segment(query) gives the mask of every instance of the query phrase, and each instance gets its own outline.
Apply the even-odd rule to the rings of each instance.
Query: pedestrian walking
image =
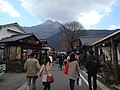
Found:
[[[86,59],[85,66],[88,74],[88,78],[89,90],[93,90],[97,90],[97,83],[96,78],[97,80],[97,74],[100,66],[99,59],[98,58],[94,56],[94,52],[95,51],[91,50],[87,53],[89,53],[88,57]],[[93,84],[92,82],[91,78],[92,79],[93,76]],[[93,87],[93,89],[91,88]],[[92,86],[92,85],[93,85],[93,86]]]
[[[35,55],[36,54],[32,53],[30,54],[30,58],[25,61],[24,68],[26,70],[27,84],[28,86],[29,84],[29,89],[31,90],[36,90],[36,80],[38,77],[38,73],[40,69],[40,65],[37,59],[35,59]],[[31,89],[30,88],[31,86]]]
[[[80,68],[83,69],[84,68],[85,60],[85,56],[82,50],[80,50],[79,59],[78,61],[79,63]]]
[[[75,82],[76,79],[77,81],[77,76],[79,73],[79,65],[77,59],[75,57],[75,53],[71,53],[70,56],[69,62],[68,73],[69,82],[70,90],[74,90]]]
[[[59,57],[59,64],[61,71],[62,69],[62,68],[64,60],[64,54],[60,54]]]
[[[42,83],[44,87],[43,90],[50,90],[51,86],[50,83],[51,85],[51,83],[47,81],[47,75],[51,75],[52,77],[52,64],[49,57],[48,56],[45,62],[42,66],[40,70],[39,75],[42,76]]]

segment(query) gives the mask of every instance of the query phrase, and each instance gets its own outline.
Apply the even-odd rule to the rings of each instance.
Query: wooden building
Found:
[[[112,82],[117,84],[120,83],[120,30],[117,31],[97,41],[92,44],[95,51],[95,55],[98,56],[99,56],[100,50],[101,49],[103,50],[106,56],[105,63],[106,61],[107,66],[105,69],[104,67],[106,75],[109,75],[107,76],[106,76],[108,80],[112,80],[115,82]]]
[[[13,35],[10,37],[5,38],[1,40],[0,41],[1,45],[2,44],[4,48],[4,53],[3,57],[6,62],[7,66],[7,70],[23,70],[23,65],[25,61],[29,56],[31,52],[35,52],[36,53],[36,57],[39,61],[40,63],[42,62],[41,58],[42,59],[41,57],[42,53],[41,48],[43,44],[42,43],[34,34],[30,33],[31,34],[25,34]]]

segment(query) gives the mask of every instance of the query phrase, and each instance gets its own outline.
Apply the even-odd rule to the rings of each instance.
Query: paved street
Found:
[[[17,73],[7,72],[1,76],[0,77],[0,90],[15,90],[19,87],[24,83],[25,83],[26,80],[25,73]]]
[[[57,89],[61,90],[59,89],[65,90],[69,90],[68,78],[67,77],[63,72],[63,69],[62,71],[58,69],[58,65],[56,64],[54,64],[53,67],[53,73],[55,81],[55,82],[51,84],[51,90],[59,90]],[[75,82],[75,90],[88,90],[87,79],[86,80],[87,77],[85,72],[83,72],[85,71],[81,72],[82,84],[82,86],[78,86]],[[43,86],[42,85],[41,78],[42,80],[41,76],[38,80],[37,78],[37,90],[42,90]],[[104,85],[99,82],[98,83],[98,90],[111,90],[107,88],[104,86]],[[16,90],[25,90],[26,85],[24,85],[18,89]]]

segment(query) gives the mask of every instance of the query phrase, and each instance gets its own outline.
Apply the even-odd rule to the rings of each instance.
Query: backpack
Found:
[[[91,67],[95,68],[96,66],[97,68],[97,61],[95,60],[89,60],[90,66]]]
[[[93,73],[97,73],[98,67],[98,60],[94,57],[88,57],[87,62],[87,67],[86,65],[88,72]]]

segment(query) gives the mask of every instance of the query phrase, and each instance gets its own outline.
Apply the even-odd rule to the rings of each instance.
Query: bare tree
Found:
[[[83,25],[78,22],[74,21],[73,22],[65,23],[62,27],[61,25],[60,29],[62,33],[62,42],[61,46],[63,50],[68,50],[69,48],[70,51],[74,50],[74,47],[77,46],[78,46],[79,42],[79,37],[85,35],[85,32],[82,32],[80,31],[84,29]]]

